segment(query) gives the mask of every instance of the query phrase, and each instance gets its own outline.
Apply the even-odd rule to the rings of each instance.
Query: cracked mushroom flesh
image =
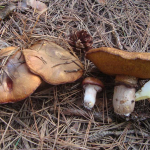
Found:
[[[1,71],[0,77],[1,81],[0,88],[0,103],[4,103],[15,102],[22,100],[31,95],[41,83],[41,81],[40,77],[37,76],[30,72],[25,63],[24,57],[20,51],[18,51],[13,55],[11,56]]]
[[[69,53],[69,52],[58,45],[52,42],[46,40],[43,40],[39,41],[30,47],[30,49],[27,49],[23,50],[23,54],[24,54],[27,65],[31,72],[32,72],[37,75],[38,75],[46,82],[50,84],[56,85],[61,84],[73,82],[80,78],[82,76],[83,72],[83,67],[79,59]]]
[[[102,48],[93,49],[89,50],[86,54],[86,58],[92,61],[99,69],[101,71],[106,74],[111,75],[115,75],[116,77],[115,82],[116,80],[116,86],[115,84],[114,91],[113,102],[114,110],[117,114],[122,115],[129,116],[132,111],[134,110],[135,100],[135,88],[137,83],[137,79],[140,78],[147,79],[145,78],[150,78],[150,53],[129,52],[124,51],[113,48],[105,47],[100,47]]]
[[[96,100],[96,96],[97,92],[103,91],[102,90],[104,86],[102,82],[98,79],[93,77],[88,77],[84,79],[82,83],[82,85],[85,91],[84,96],[84,107],[90,110],[91,109],[94,107]]]

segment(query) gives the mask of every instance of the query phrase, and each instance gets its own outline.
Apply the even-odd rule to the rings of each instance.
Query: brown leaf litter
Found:
[[[141,149],[150,150],[150,117],[149,101],[145,100],[136,103],[135,111],[131,114],[130,118],[123,118],[114,114],[112,104],[112,99],[114,83],[114,77],[103,74],[88,60],[84,56],[84,52],[79,47],[79,51],[73,51],[73,49],[66,41],[71,33],[83,30],[87,32],[93,39],[93,48],[103,47],[101,46],[118,48],[126,51],[141,52],[150,52],[150,36],[149,32],[150,24],[150,20],[149,16],[150,10],[150,2],[146,0],[130,0],[126,1],[114,0],[108,0],[104,1],[92,0],[77,1],[57,0],[52,1],[46,0],[39,0],[47,6],[46,13],[40,14],[31,7],[24,9],[18,7],[19,0],[11,0],[17,7],[4,19],[0,20],[0,49],[10,46],[19,47],[21,50],[29,47],[38,40],[42,38],[48,38],[62,46],[67,46],[67,50],[73,55],[78,57],[84,66],[84,75],[78,80],[72,83],[60,85],[46,85],[37,90],[30,96],[24,100],[16,103],[0,105],[0,141],[1,149],[62,149],[71,150],[80,149],[87,150],[91,149],[96,150],[112,149],[116,150],[121,149]],[[97,95],[97,101],[95,106],[91,111],[87,111],[83,106],[83,90],[81,86],[82,79],[89,76],[96,77],[104,82],[105,86],[105,90]],[[0,2],[0,11],[2,7],[10,4],[9,0]],[[3,66],[7,61],[7,57],[1,58]],[[140,81],[137,90],[142,86]],[[111,121],[108,122],[107,118],[111,118]]]

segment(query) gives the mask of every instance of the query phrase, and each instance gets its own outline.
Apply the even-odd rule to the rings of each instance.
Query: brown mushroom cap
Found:
[[[131,52],[128,52],[120,50],[114,48],[104,47],[100,47],[102,48],[93,49],[89,50],[86,54],[86,58],[92,61],[99,70],[106,74],[113,75],[128,75],[133,76],[139,78],[150,78],[150,53]]]
[[[98,79],[93,77],[89,77],[85,78],[82,82],[82,86],[87,85],[85,84],[97,85],[101,87],[102,88],[104,88],[104,84]]]
[[[83,67],[79,60],[73,56],[67,51],[61,47],[54,43],[49,41],[43,40],[44,41],[40,41],[32,46],[28,49],[23,50],[23,53],[25,57],[26,62],[31,72],[38,75],[42,77],[43,80],[51,84],[55,85],[60,84],[73,82],[82,76],[83,72]]]
[[[24,58],[20,51],[18,52],[17,52],[12,56],[10,58],[7,63],[3,69],[4,71],[0,76],[1,81],[0,90],[0,103],[5,103],[14,102],[25,99],[27,97],[32,94],[41,83],[41,78],[31,73],[26,66]]]

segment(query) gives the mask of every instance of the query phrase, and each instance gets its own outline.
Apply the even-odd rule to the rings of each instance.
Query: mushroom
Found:
[[[30,47],[30,49],[27,49],[23,50],[23,53],[25,57],[26,63],[31,72],[35,74],[40,76],[44,81],[50,84],[56,85],[61,84],[73,82],[75,81],[82,76],[83,72],[83,67],[78,58],[76,58],[72,55],[69,52],[58,45],[54,43],[47,40],[43,40],[39,41]]]
[[[82,85],[85,91],[84,98],[84,107],[90,110],[91,109],[94,107],[96,100],[96,96],[97,92],[103,91],[102,90],[104,86],[103,84],[99,79],[91,77],[88,77],[84,79],[82,83]]]
[[[141,78],[145,79],[146,78],[150,78],[150,53],[129,52],[124,51],[113,48],[105,47],[100,47],[102,48],[93,49],[89,50],[86,54],[86,58],[92,61],[99,69],[101,71],[106,74],[111,75],[116,75],[116,84],[114,90],[113,102],[114,110],[117,114],[122,115],[129,116],[132,111],[134,110],[135,100],[135,89],[137,82],[137,78]]]
[[[145,83],[142,88],[135,93],[135,100],[138,101],[145,99],[146,99],[150,98],[150,81],[149,81]]]
[[[24,57],[20,51],[18,51],[13,55],[11,56],[6,64],[1,71],[0,77],[1,81],[0,90],[0,103],[3,103],[16,102],[24,99],[33,93],[36,89],[41,83],[41,79],[40,78],[29,71],[25,63]]]

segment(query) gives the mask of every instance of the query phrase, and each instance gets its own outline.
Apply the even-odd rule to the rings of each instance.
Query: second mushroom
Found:
[[[111,75],[116,75],[115,82],[114,92],[113,101],[114,110],[117,114],[122,115],[129,116],[131,112],[133,112],[135,104],[135,93],[136,89],[135,88],[137,85],[137,79],[140,78],[147,79],[145,78],[150,78],[150,53],[149,53],[127,52],[113,48],[105,47],[100,47],[102,48],[93,49],[89,50],[86,54],[86,58],[87,58],[93,62],[99,69],[101,71],[106,74]]]

